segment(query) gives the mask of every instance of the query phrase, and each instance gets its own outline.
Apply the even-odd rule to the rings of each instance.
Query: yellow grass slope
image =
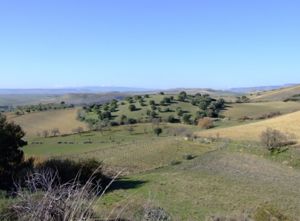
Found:
[[[86,129],[86,124],[77,120],[76,118],[78,109],[75,108],[71,109],[58,110],[39,112],[27,114],[25,115],[17,116],[13,114],[7,114],[8,120],[13,121],[21,126],[26,133],[27,136],[36,136],[37,133],[46,130],[50,130],[54,128],[58,128],[62,134],[67,134],[72,132],[72,129],[79,127]]]
[[[289,87],[269,91],[258,93],[260,94],[253,95],[251,98],[251,100],[256,101],[277,101],[286,99],[294,95],[299,94],[300,94],[300,85],[295,86]]]
[[[221,137],[229,138],[239,140],[259,140],[260,135],[262,131],[263,131],[267,128],[277,129],[287,133],[291,133],[295,135],[297,140],[300,141],[300,111],[298,111],[293,113],[270,119],[258,122],[226,128],[209,130],[198,132],[198,135],[203,136],[214,136],[218,135]]]

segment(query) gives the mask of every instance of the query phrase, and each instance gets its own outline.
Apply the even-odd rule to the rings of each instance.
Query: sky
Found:
[[[290,83],[300,83],[300,1],[294,0],[100,0],[0,0],[0,88],[45,88],[95,86],[121,86],[145,88],[206,87],[221,89],[236,87],[271,85]]]

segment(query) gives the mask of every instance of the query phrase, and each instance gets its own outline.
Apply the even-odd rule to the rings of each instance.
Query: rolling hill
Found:
[[[7,116],[8,120],[13,121],[21,126],[26,133],[27,136],[36,136],[37,132],[41,132],[44,130],[50,130],[54,128],[58,128],[61,134],[67,134],[71,133],[74,128],[82,127],[82,128],[86,129],[86,124],[77,120],[76,120],[78,108],[74,108],[72,109],[54,110],[50,111],[46,111],[33,113],[17,116],[12,113],[8,113]]]
[[[261,92],[259,92],[255,94],[250,97],[252,101],[281,101],[289,98],[295,95],[300,94],[300,85],[295,85],[297,86],[286,87],[269,91]]]
[[[237,103],[231,104],[225,109],[227,110],[222,111],[222,115],[233,120],[237,120],[242,118],[246,116],[253,119],[256,119],[266,114],[273,112],[279,112],[282,114],[292,113],[293,112],[300,111],[300,102],[288,102],[278,101],[274,101],[272,102],[267,102],[245,103]]]
[[[231,138],[237,140],[259,140],[260,135],[262,131],[263,131],[267,128],[277,129],[284,132],[294,134],[299,142],[300,140],[300,111],[295,112],[281,116],[274,118],[253,123],[225,128],[214,129],[198,132],[199,136],[216,136],[217,134],[221,137]]]

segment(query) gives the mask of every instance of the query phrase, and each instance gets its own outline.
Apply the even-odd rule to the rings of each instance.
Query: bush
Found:
[[[280,152],[281,148],[288,145],[295,144],[295,141],[292,141],[287,134],[275,129],[267,128],[266,130],[261,133],[261,138],[260,136],[261,142],[270,152]]]
[[[136,124],[137,122],[137,120],[133,118],[128,118],[127,123],[130,124]]]
[[[172,115],[169,115],[167,121],[170,123],[177,123],[180,121]]]
[[[48,221],[54,221],[59,220],[63,221],[68,220],[92,220],[92,216],[94,215],[93,207],[100,192],[99,193],[100,188],[93,185],[90,179],[83,185],[79,185],[76,181],[65,184],[56,185],[57,175],[47,170],[41,172],[32,174],[26,181],[26,191],[21,188],[17,191],[17,201],[13,204],[9,206],[9,213],[5,219],[24,221],[26,220],[41,221],[39,220]]]
[[[146,208],[144,212],[145,213],[143,218],[142,221],[171,221],[171,217],[170,216],[164,209],[160,208]]]
[[[203,118],[198,121],[198,126],[204,129],[208,129],[213,128],[214,124],[213,125],[213,120],[211,118],[207,117]]]

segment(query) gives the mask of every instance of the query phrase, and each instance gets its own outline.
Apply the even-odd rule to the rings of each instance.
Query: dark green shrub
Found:
[[[130,124],[136,124],[137,122],[137,120],[133,118],[128,118],[127,123]]]
[[[129,105],[128,109],[131,111],[135,111],[136,110],[136,106],[132,104],[130,105]]]
[[[162,128],[158,127],[157,127],[155,129],[154,127],[154,132],[158,137],[162,132]]]

